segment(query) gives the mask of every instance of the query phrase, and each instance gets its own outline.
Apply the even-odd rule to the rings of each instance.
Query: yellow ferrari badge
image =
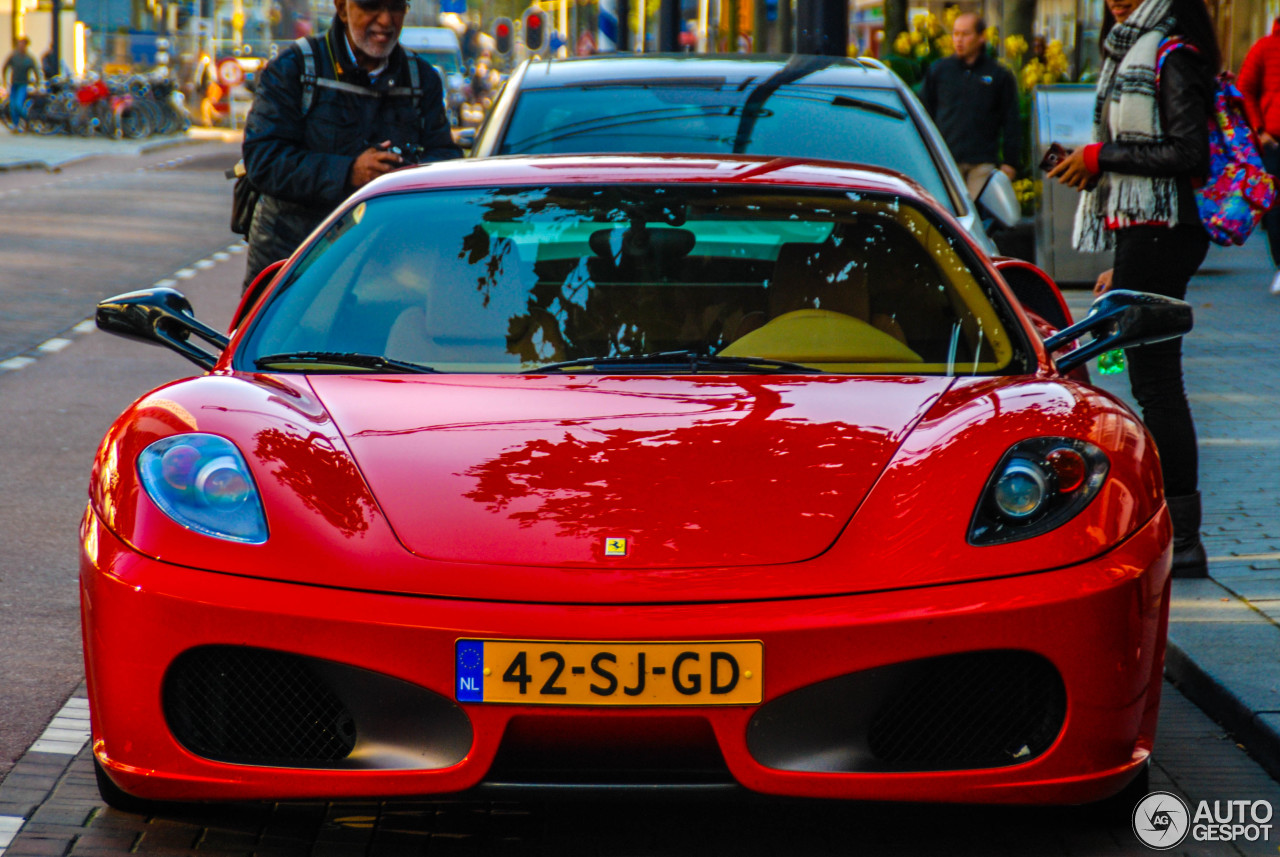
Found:
[[[626,556],[627,552],[627,538],[609,537],[605,539],[605,556]]]

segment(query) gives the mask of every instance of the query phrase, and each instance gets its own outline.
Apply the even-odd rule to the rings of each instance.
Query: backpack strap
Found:
[[[313,103],[315,90],[318,80],[316,72],[316,65],[313,46],[309,37],[304,36],[298,38],[295,42],[303,56],[304,68],[300,78],[303,86],[303,91],[301,103],[301,109],[304,117],[309,111]]]
[[[1158,88],[1160,75],[1164,64],[1168,56],[1178,49],[1186,49],[1197,55],[1201,52],[1194,44],[1186,41],[1179,36],[1173,36],[1162,41],[1157,50],[1156,69],[1157,88]]]

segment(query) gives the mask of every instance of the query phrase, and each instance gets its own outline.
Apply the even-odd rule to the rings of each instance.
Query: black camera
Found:
[[[424,146],[413,143],[405,143],[391,146],[388,151],[401,157],[405,164],[418,164],[425,150]]]

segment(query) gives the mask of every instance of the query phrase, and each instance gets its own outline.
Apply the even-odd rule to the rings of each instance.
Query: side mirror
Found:
[[[455,141],[460,148],[469,153],[474,144],[477,134],[477,128],[473,126],[458,129],[455,133]]]
[[[1058,370],[1065,374],[1098,354],[1115,349],[1148,344],[1183,336],[1193,328],[1192,306],[1183,301],[1155,294],[1113,289],[1095,300],[1087,316],[1081,321],[1049,337],[1043,344],[1049,353],[1088,333],[1093,340],[1055,360]]]
[[[1021,216],[1021,207],[1011,181],[1003,171],[998,168],[990,175],[976,201],[977,206],[995,219],[998,223],[1007,228],[1012,227],[1017,224]]]
[[[221,350],[228,345],[229,339],[218,331],[199,321],[194,317],[190,303],[180,292],[167,288],[153,288],[128,293],[109,298],[98,304],[95,320],[98,328],[106,332],[170,348],[208,371],[215,365],[218,357],[189,342],[192,334]]]

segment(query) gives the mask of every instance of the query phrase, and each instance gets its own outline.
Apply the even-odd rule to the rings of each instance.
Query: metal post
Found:
[[[630,0],[616,0],[617,14],[617,51],[632,51],[630,24]]]
[[[794,31],[794,20],[792,0],[778,0],[778,14],[777,27],[779,38],[779,51],[783,53],[790,53],[795,50]]]
[[[845,0],[797,0],[797,53],[830,56],[846,56],[848,45],[848,24]]]
[[[52,12],[51,31],[53,67],[60,70],[61,66],[60,35],[60,21],[62,5],[61,0],[52,0]]]
[[[680,11],[681,7],[680,0],[660,0],[657,40],[657,47],[659,52],[675,52],[680,50],[679,38],[681,29]]]
[[[619,41],[618,36],[618,9],[617,0],[599,0],[598,15],[598,26],[597,51],[601,53],[612,52],[618,50]]]

